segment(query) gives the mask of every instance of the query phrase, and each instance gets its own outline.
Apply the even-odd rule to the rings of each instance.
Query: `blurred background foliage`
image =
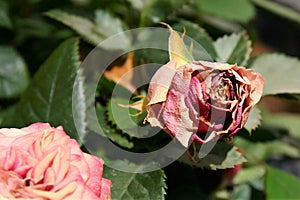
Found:
[[[79,57],[81,62],[85,57],[97,44],[113,34],[130,29],[149,26],[158,27],[163,26],[158,22],[166,22],[182,33],[185,26],[187,30],[187,34],[196,39],[201,39],[212,57],[217,56],[214,47],[210,48],[213,41],[225,34],[229,34],[246,30],[252,42],[253,50],[251,54],[251,58],[266,52],[279,52],[300,58],[300,4],[298,0],[112,0],[0,0],[0,124],[12,115],[14,107],[20,100],[33,77],[36,85],[51,82],[51,75],[47,76],[47,72],[36,74],[43,65],[52,73],[56,70],[55,66],[60,65],[66,69],[62,71],[61,79],[77,66],[73,59],[66,60],[52,56],[49,62],[43,63],[60,43],[73,36],[80,36]],[[231,199],[263,199],[267,196],[271,199],[285,194],[272,193],[276,191],[283,191],[273,185],[265,189],[264,183],[281,182],[273,176],[282,172],[269,167],[263,169],[255,164],[263,160],[298,176],[300,171],[299,126],[300,98],[299,94],[281,94],[273,96],[264,97],[259,105],[262,110],[263,125],[252,133],[251,138],[244,134],[234,140],[236,145],[242,147],[249,162],[245,164],[245,169],[232,181],[237,187],[230,184],[226,189],[215,193],[215,198],[224,199],[231,197]],[[167,176],[167,199],[194,197],[208,198],[210,193],[220,186],[224,171],[208,171],[201,169],[195,169],[177,162],[164,169]],[[125,148],[131,148],[137,143],[134,139],[130,141],[130,135],[124,135],[121,130],[116,129],[114,119],[110,114],[109,93],[121,74],[125,73],[135,65],[151,61],[143,52],[135,52],[135,56],[122,56],[112,64],[105,73],[107,79],[100,80],[101,87],[96,99],[99,103],[97,109],[99,119],[112,141]],[[148,175],[160,183],[153,191],[166,186],[163,182],[164,173],[160,171]],[[157,53],[159,64],[167,61],[167,55]],[[139,175],[134,178],[142,180],[140,186],[149,182],[146,176]],[[141,143],[144,149],[151,148],[152,143],[146,141]],[[163,198],[164,189],[159,194],[148,197],[159,199]],[[293,180],[285,174],[280,174],[281,180]],[[124,179],[133,177],[120,173],[120,177]],[[73,73],[67,83],[72,86]],[[159,139],[164,138],[164,142],[169,140],[162,133]],[[57,55],[68,55],[63,51],[58,51]],[[75,47],[71,47],[70,52],[76,53]],[[269,175],[263,179],[266,169]],[[123,192],[113,191],[116,196]],[[249,41],[244,36],[240,36],[242,40]],[[109,177],[112,172],[107,169]],[[201,181],[208,179],[209,183]],[[118,182],[120,186],[122,189],[122,182]],[[43,86],[36,88],[43,90]],[[190,183],[196,187],[189,187]],[[138,152],[140,147],[135,146]],[[34,101],[33,97],[27,99]],[[177,174],[181,170],[185,172]],[[296,179],[295,185],[299,184]]]
[[[11,45],[20,53],[28,65],[30,73],[33,74],[54,48],[63,40],[75,34],[74,31],[59,23],[46,17],[45,12],[55,9],[60,9],[69,13],[89,19],[97,24],[97,20],[102,21],[103,17],[109,18],[112,16],[118,18],[111,23],[107,21],[104,25],[105,29],[99,30],[105,39],[106,33],[113,33],[125,29],[149,26],[162,26],[157,23],[163,21],[172,25],[180,20],[184,19],[195,23],[207,30],[214,39],[226,33],[236,32],[246,29],[250,35],[253,42],[261,47],[256,51],[261,51],[261,48],[268,50],[274,49],[288,54],[294,56],[299,56],[300,48],[298,36],[300,31],[299,24],[299,12],[300,10],[298,1],[292,1],[242,0],[227,0],[225,1],[213,0],[116,0],[112,1],[108,0],[55,0],[51,1],[43,0],[0,0],[0,43],[3,45]]]

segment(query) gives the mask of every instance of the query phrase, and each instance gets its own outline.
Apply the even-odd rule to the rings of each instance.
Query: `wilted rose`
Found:
[[[25,128],[19,129],[8,129],[4,128],[0,130],[0,199],[71,199],[111,199],[111,181],[102,177],[103,167],[103,161],[99,158],[82,152],[77,142],[69,137],[64,131],[62,127],[53,128],[48,123],[36,123]]]
[[[145,120],[149,122],[152,126],[158,126],[162,128],[172,136],[178,139],[181,144],[187,147],[191,141],[199,143],[206,143],[224,137],[230,137],[237,133],[245,124],[251,109],[260,99],[263,91],[264,79],[260,74],[255,72],[251,69],[248,69],[234,65],[203,61],[197,61],[190,64],[186,64],[176,68],[176,60],[172,60],[160,68],[153,77],[150,83],[148,93],[148,103],[147,108],[148,114]]]

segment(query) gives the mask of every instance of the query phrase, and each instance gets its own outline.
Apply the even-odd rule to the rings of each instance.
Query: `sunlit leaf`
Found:
[[[79,69],[77,73],[77,76],[75,80],[73,88],[72,101],[72,113],[75,124],[76,129],[80,139],[83,140],[87,131],[86,129],[87,127],[87,97],[86,88],[84,82],[84,77],[83,77],[81,69]]]
[[[122,21],[121,19],[113,15],[109,12],[104,10],[96,10],[95,13],[95,21],[96,29],[107,38],[116,34],[123,32],[123,31],[128,29]],[[114,42],[123,46],[122,49],[125,45],[126,47],[130,45],[130,40],[127,36],[123,35],[118,35],[120,36],[116,38],[115,37]]]
[[[252,18],[253,18],[255,14],[255,10],[253,5],[247,0],[225,0],[227,1],[219,0],[195,0],[196,4],[200,9],[202,11],[207,13],[212,14],[221,18],[223,18],[231,20],[235,20],[241,22],[247,22]]]
[[[97,27],[98,28],[107,36],[111,35],[124,31],[124,29],[123,27],[125,26],[120,19],[115,16],[113,16],[110,12],[103,10],[96,10],[95,13],[95,23]],[[126,27],[125,28],[126,30]]]
[[[250,133],[258,127],[261,123],[261,112],[257,106],[254,106],[251,110],[248,117],[246,124],[245,123],[244,128],[250,132]]]
[[[93,43],[91,44],[97,45],[102,41],[105,39],[105,35],[99,30],[98,31],[97,27],[94,22],[80,16],[79,16],[65,12],[61,10],[55,9],[56,10],[51,10],[45,13],[47,16],[52,18],[68,26],[74,30],[80,35],[88,42]]]
[[[250,65],[255,71],[260,73],[265,79],[265,83],[264,88],[263,95],[286,94],[284,93],[300,93],[300,80],[299,76],[300,72],[300,61],[296,58],[291,57],[275,53],[270,54],[263,54],[255,58],[255,59]]]
[[[225,63],[233,64],[237,64],[241,66],[245,65],[248,59],[249,59],[250,53],[252,50],[251,46],[251,42],[248,37],[248,35],[244,32],[240,32],[242,33],[234,33],[228,36],[227,35],[217,39],[214,44],[216,51],[218,56],[217,61]]]
[[[278,169],[270,166],[267,167],[267,168],[265,185],[266,183],[266,195],[267,199],[298,199],[300,196],[300,189],[299,191],[300,185],[300,179],[294,176],[293,175]]]
[[[83,17],[65,12],[61,10],[55,9],[56,10],[51,10],[45,13],[47,16],[52,18],[68,26],[75,31],[80,35],[88,42],[93,43],[91,44],[97,45],[101,42],[107,38],[123,31],[124,26],[121,20],[108,12],[103,10],[96,10],[95,15],[95,22]],[[123,35],[118,37],[118,41],[115,40],[116,44],[121,44],[120,49],[126,47],[130,45],[130,39]],[[105,48],[109,48],[112,46],[105,46]]]

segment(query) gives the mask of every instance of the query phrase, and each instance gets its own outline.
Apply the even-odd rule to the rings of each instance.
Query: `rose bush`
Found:
[[[103,167],[103,161],[99,158],[82,152],[77,142],[69,137],[64,131],[62,127],[53,128],[48,123],[36,123],[25,128],[19,129],[5,129],[7,128],[0,129],[0,199],[12,199],[16,198],[27,199],[111,199],[111,181],[102,177]]]
[[[177,67],[175,59],[160,68],[153,77],[149,85],[148,94],[147,117],[144,119],[149,122],[152,126],[158,126],[162,128],[173,137],[177,138],[180,143],[186,147],[193,141],[199,143],[206,143],[224,137],[230,137],[237,133],[245,124],[251,109],[260,99],[263,91],[264,79],[260,74],[255,72],[251,69],[247,69],[243,67],[215,62],[197,61]]]

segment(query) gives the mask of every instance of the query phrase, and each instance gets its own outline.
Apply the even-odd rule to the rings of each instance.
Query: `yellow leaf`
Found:
[[[169,59],[171,60],[175,59],[177,63],[176,68],[177,68],[185,64],[193,62],[194,59],[193,58],[192,54],[187,48],[185,44],[183,39],[185,34],[185,30],[184,32],[181,38],[177,32],[173,30],[171,26],[165,23],[162,22],[160,23],[168,27],[170,31],[169,44]],[[191,43],[191,47],[192,49],[192,45]]]

